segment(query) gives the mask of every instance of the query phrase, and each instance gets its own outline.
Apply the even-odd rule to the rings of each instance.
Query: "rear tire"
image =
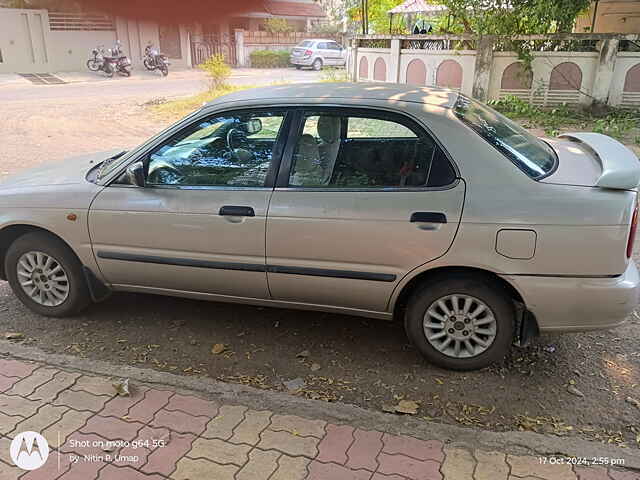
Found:
[[[73,315],[85,308],[91,303],[91,297],[82,270],[82,266],[72,250],[58,238],[45,232],[32,232],[24,235],[15,240],[7,250],[4,266],[8,281],[13,291],[23,304],[38,314],[51,317],[63,317]]]
[[[473,370],[483,368],[495,362],[501,361],[508,352],[514,337],[515,309],[512,301],[499,285],[477,275],[457,274],[435,279],[417,288],[409,300],[405,318],[405,330],[409,339],[429,362],[444,368],[455,370]]]
[[[312,64],[312,68],[314,71],[318,71],[322,70],[323,64],[322,60],[318,58],[314,60]]]

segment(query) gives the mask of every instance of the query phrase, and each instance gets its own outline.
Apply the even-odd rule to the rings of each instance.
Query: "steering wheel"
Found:
[[[237,160],[245,161],[253,156],[251,152],[247,149],[240,147],[247,141],[246,133],[240,129],[235,128],[231,128],[228,132],[226,138],[226,143],[231,156]]]

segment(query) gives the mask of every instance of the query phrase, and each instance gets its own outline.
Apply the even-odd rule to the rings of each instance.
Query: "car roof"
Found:
[[[206,105],[212,106],[222,103],[252,100],[271,100],[292,101],[304,103],[316,103],[320,98],[327,103],[340,99],[349,99],[349,104],[357,104],[358,100],[374,100],[407,102],[451,108],[455,105],[459,95],[458,91],[437,87],[414,86],[405,84],[362,82],[355,83],[347,82],[321,82],[317,83],[305,83],[276,85],[238,91],[218,98]]]
[[[301,43],[305,41],[318,42],[335,42],[335,40],[331,39],[315,38],[311,38],[309,39],[304,39],[300,42],[298,43]]]

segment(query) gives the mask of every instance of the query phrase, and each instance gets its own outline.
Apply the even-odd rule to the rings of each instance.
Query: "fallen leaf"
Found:
[[[312,372],[313,371],[317,371],[321,369],[321,365],[317,363],[313,363],[310,368]]]
[[[569,393],[578,397],[584,397],[584,394],[574,386],[573,385],[569,385],[567,388],[568,393]]]
[[[384,404],[382,406],[382,411],[388,413],[396,413],[396,408],[394,405]]]
[[[128,377],[127,379],[123,379],[120,381],[112,384],[116,392],[117,395],[126,397],[130,396],[129,381]]]
[[[226,350],[226,346],[225,345],[220,343],[217,343],[212,346],[211,353],[217,355],[222,353]]]
[[[444,384],[444,381],[438,378],[436,378],[434,379],[437,384],[442,385]]]
[[[306,358],[310,356],[310,354],[309,350],[304,350],[300,352],[295,356],[298,358]]]
[[[395,411],[398,413],[408,414],[413,415],[417,414],[419,407],[418,403],[414,401],[406,400],[401,400],[395,407]]]

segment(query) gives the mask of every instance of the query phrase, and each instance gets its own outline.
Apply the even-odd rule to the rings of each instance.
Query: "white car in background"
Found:
[[[293,49],[290,58],[290,63],[298,69],[305,67],[310,67],[316,71],[320,70],[325,66],[346,66],[346,49],[335,41],[326,39],[309,39],[301,42]]]

